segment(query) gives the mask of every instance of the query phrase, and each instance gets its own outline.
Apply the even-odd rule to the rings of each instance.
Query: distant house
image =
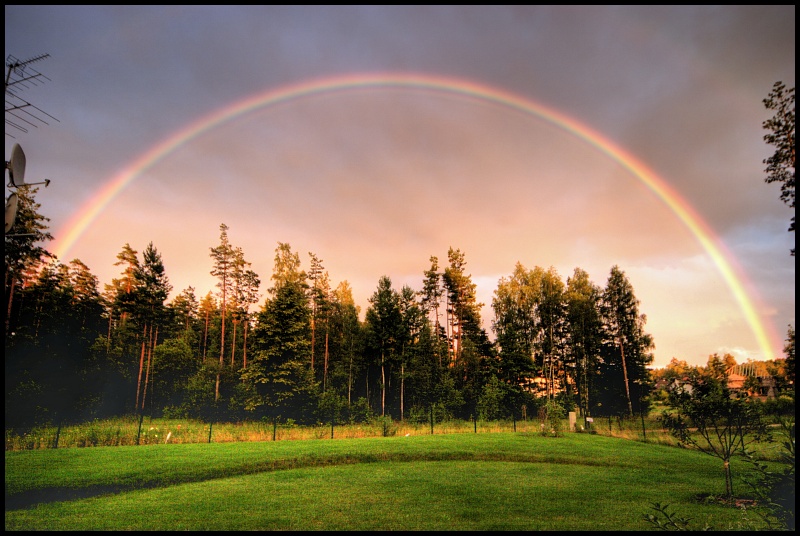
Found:
[[[749,397],[758,399],[762,401],[776,397],[776,383],[774,378],[768,373],[764,367],[754,366],[759,364],[747,363],[748,364],[735,366],[727,369],[727,385],[732,397],[744,393]],[[663,380],[662,386],[669,391],[686,393],[690,395],[694,392],[691,380],[688,376],[674,378],[670,381]]]
[[[669,384],[667,388],[669,391],[682,392],[691,395],[693,391],[693,387],[690,380],[689,376],[685,376],[681,378],[674,378]]]
[[[747,376],[746,376],[729,371],[727,375],[727,385],[729,389],[733,391],[740,392],[744,387],[745,381],[747,380]]]
[[[762,400],[770,399],[776,397],[776,384],[775,380],[767,371],[763,363],[744,363],[746,364],[730,367],[727,371],[727,384],[732,393],[739,394],[744,392],[750,397],[756,398]]]

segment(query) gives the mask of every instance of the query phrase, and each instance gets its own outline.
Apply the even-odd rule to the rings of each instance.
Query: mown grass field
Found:
[[[569,433],[561,437],[546,437],[530,432],[496,432],[259,442],[170,444],[6,452],[6,530],[281,530],[648,530],[653,527],[642,519],[652,502],[668,503],[700,528],[707,523],[718,529],[748,528],[756,514],[697,498],[724,493],[721,462],[704,454],[668,446],[597,435]],[[742,477],[747,466],[736,463],[734,473]]]

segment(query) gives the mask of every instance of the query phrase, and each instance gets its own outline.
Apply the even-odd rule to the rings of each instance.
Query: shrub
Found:
[[[554,400],[548,400],[539,410],[539,419],[542,436],[552,436],[557,437],[563,434],[563,421],[565,418],[565,410],[561,404]]]

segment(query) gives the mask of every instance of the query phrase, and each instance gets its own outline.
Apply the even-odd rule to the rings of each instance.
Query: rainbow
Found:
[[[212,112],[178,131],[137,158],[109,180],[78,212],[66,225],[61,238],[53,244],[55,256],[63,259],[85,231],[112,200],[139,175],[156,164],[176,149],[205,132],[254,110],[326,93],[359,89],[381,89],[394,88],[440,92],[451,95],[463,96],[513,109],[545,120],[583,140],[611,158],[629,171],[669,207],[676,216],[689,230],[712,260],[731,291],[755,336],[765,359],[773,359],[781,355],[779,340],[770,325],[762,321],[751,295],[755,295],[732,256],[710,228],[677,191],[631,154],[587,126],[564,114],[507,91],[467,80],[421,74],[374,73],[338,76],[296,83],[256,94]]]

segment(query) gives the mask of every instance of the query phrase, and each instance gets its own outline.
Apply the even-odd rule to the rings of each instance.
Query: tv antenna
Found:
[[[38,128],[39,124],[49,125],[48,120],[60,121],[21,96],[24,91],[33,87],[40,86],[50,80],[49,78],[32,67],[32,64],[48,58],[50,54],[44,54],[24,60],[20,60],[11,54],[6,57],[6,65],[7,73],[5,79],[5,124],[24,133],[28,133],[28,128]],[[6,133],[7,136],[14,137]]]
[[[49,78],[29,65],[48,58],[50,54],[44,54],[25,60],[20,60],[12,55],[7,56],[6,63],[7,73],[5,79],[5,124],[24,133],[28,133],[28,127],[38,128],[39,124],[49,125],[46,119],[51,119],[58,122],[56,118],[24,99],[21,95],[26,89],[44,84]],[[5,167],[8,172],[9,180],[8,186],[15,189],[25,186],[44,184],[46,188],[50,182],[49,178],[41,182],[28,183],[24,181],[26,162],[26,157],[20,145],[15,143],[12,150],[10,159],[5,163]],[[14,192],[6,199],[5,210],[5,236],[28,236],[26,235],[8,235],[9,231],[13,228],[18,210],[18,195]],[[7,136],[14,137],[6,133]]]

